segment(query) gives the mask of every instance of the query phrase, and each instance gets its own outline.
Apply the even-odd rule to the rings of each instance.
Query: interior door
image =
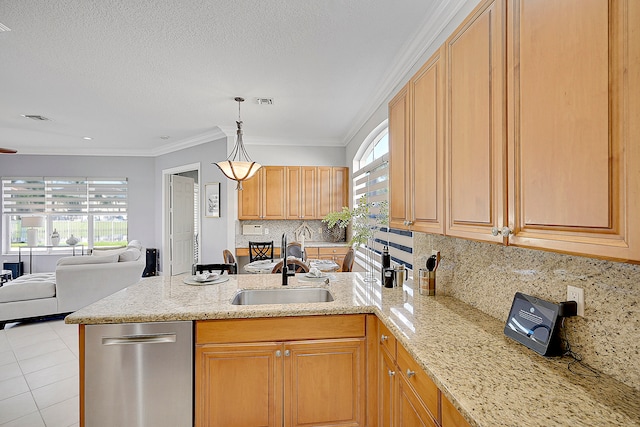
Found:
[[[194,180],[191,178],[175,175],[170,176],[170,205],[171,216],[170,223],[171,235],[170,239],[171,243],[171,275],[175,275],[191,271],[191,267],[194,261]]]

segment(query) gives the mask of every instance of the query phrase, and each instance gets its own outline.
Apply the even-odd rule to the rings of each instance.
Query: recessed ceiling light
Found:
[[[273,105],[274,101],[273,102],[273,98],[256,98],[257,105],[258,104]]]
[[[20,115],[25,118],[34,120],[39,121],[45,121],[49,120],[49,119],[43,116],[39,115]]]
[[[85,140],[91,140],[94,138],[86,136],[82,138]]]

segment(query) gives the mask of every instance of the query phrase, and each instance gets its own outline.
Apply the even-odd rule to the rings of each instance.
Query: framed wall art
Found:
[[[205,217],[220,217],[220,182],[216,183],[211,183],[205,184],[205,196],[204,203]]]

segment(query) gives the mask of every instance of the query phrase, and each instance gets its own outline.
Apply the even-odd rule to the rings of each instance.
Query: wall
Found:
[[[215,182],[221,182],[220,197],[221,202],[219,218],[209,218],[201,217],[200,252],[200,261],[204,263],[221,262],[223,250],[228,247],[227,236],[227,231],[229,227],[233,228],[235,219],[235,209],[228,201],[231,190],[228,185],[228,180],[213,163],[227,158],[227,137],[224,138],[160,156],[155,159],[155,168],[154,177],[158,191],[154,200],[156,229],[155,234],[156,241],[162,244],[162,217],[163,207],[162,188],[163,170],[175,168],[198,163],[200,167],[201,190],[204,191],[204,184]],[[200,201],[201,213],[205,212],[202,200]],[[163,248],[166,252],[169,248]]]
[[[22,155],[0,155],[0,175],[8,177],[13,176],[43,176],[54,177],[58,176],[125,177],[129,178],[128,187],[128,229],[129,239],[138,239],[147,247],[156,247],[159,242],[155,237],[154,205],[156,188],[153,177],[154,171],[154,158],[150,157],[87,156],[68,156]],[[34,259],[33,271],[53,271],[57,260],[59,256],[39,256]],[[0,227],[0,242],[3,238],[4,229]],[[14,260],[9,256],[3,256],[3,260]],[[25,268],[28,272],[28,266],[25,262]]]
[[[502,321],[506,321],[515,292],[521,292],[554,302],[566,301],[567,284],[583,288],[585,296],[585,316],[568,318],[565,324],[568,339],[573,350],[582,355],[585,363],[633,387],[640,389],[640,266],[529,249],[484,243],[442,236],[414,233],[414,263],[423,268],[432,249],[440,250],[442,258],[437,271],[437,295],[449,295],[461,300]]]

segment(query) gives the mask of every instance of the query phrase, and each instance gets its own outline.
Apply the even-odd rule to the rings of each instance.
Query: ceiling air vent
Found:
[[[38,121],[46,121],[50,119],[40,115],[22,115],[22,117]]]
[[[11,29],[3,24],[1,22],[0,24],[0,32],[11,31]]]
[[[257,105],[258,104],[273,105],[274,101],[273,102],[273,98],[256,98]]]

